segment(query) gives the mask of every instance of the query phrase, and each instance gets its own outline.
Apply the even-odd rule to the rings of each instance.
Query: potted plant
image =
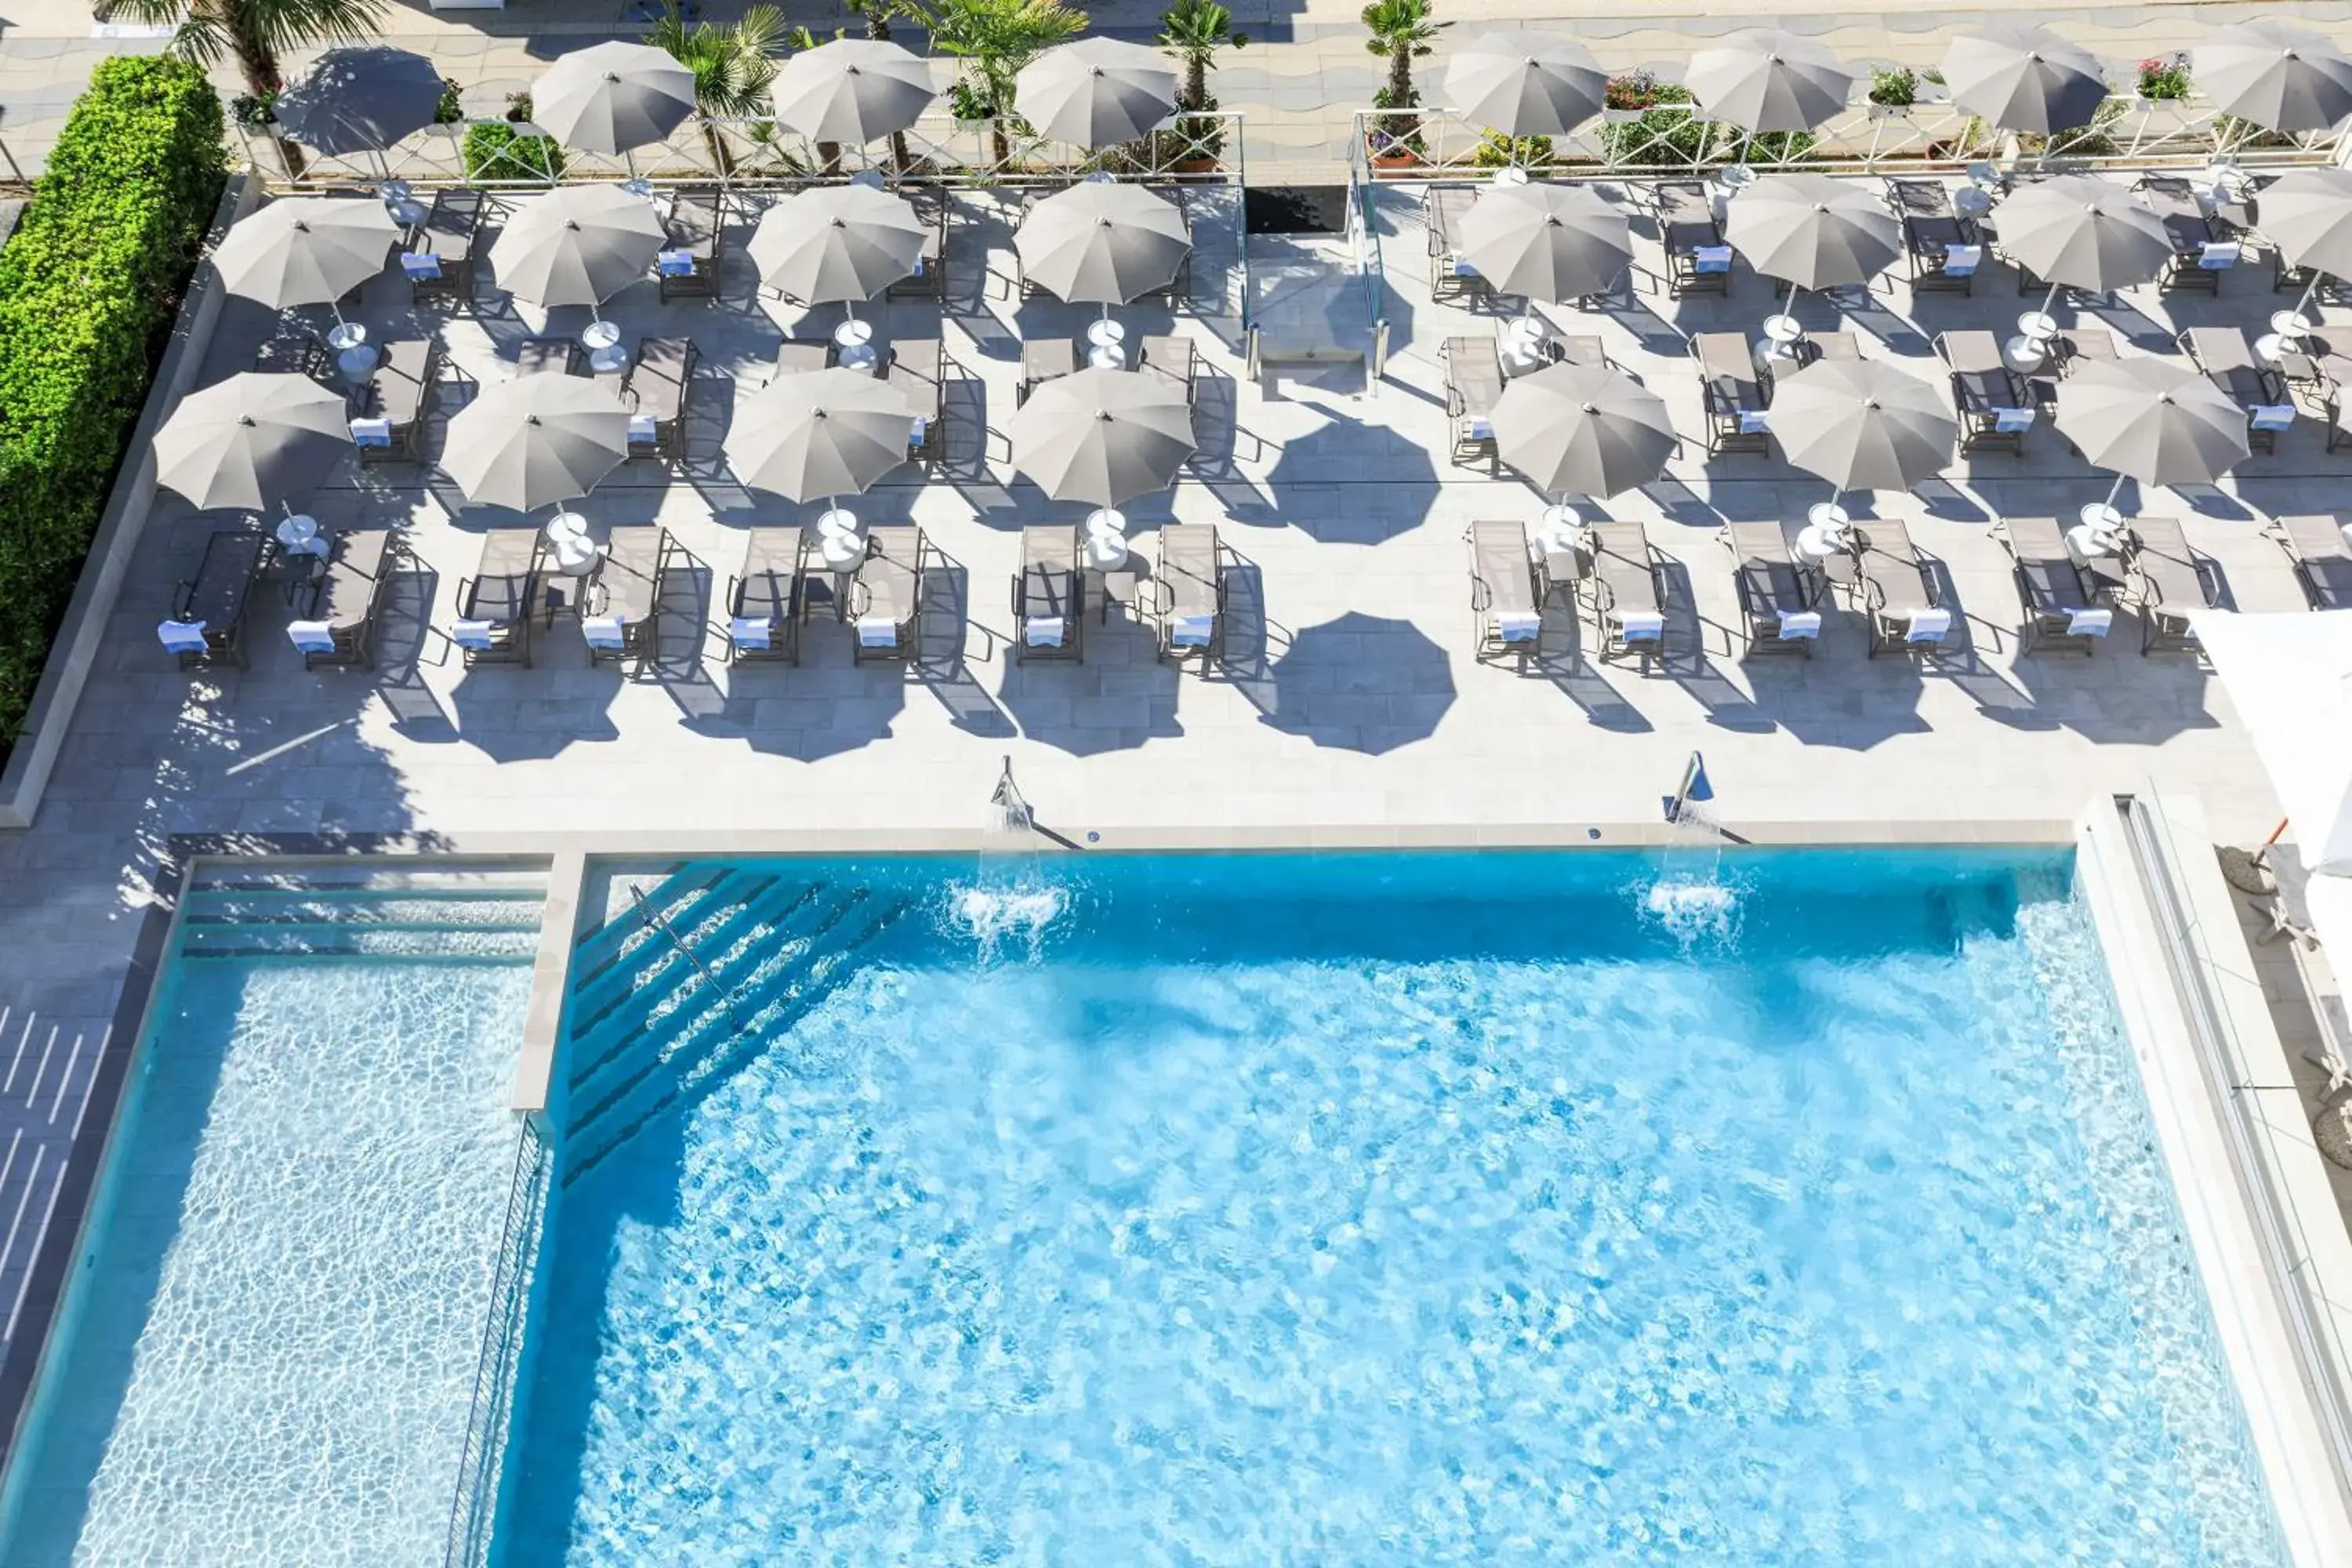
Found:
[[[1089,23],[1087,15],[1053,0],[944,0],[930,22],[931,42],[938,50],[963,60],[964,70],[950,90],[951,111],[960,122],[990,121],[994,165],[1001,170],[1012,162],[1011,132],[1023,124],[1013,115],[1015,77],[1038,53],[1083,31]]]
[[[1249,36],[1234,28],[1230,9],[1214,0],[1177,0],[1161,16],[1162,29],[1158,40],[1183,67],[1183,82],[1178,97],[1178,109],[1184,114],[1174,128],[1179,141],[1171,171],[1180,174],[1199,174],[1216,169],[1222,148],[1221,123],[1208,117],[1219,102],[1208,89],[1207,75],[1217,53],[1224,47],[1246,47]]]
[[[2189,97],[2190,89],[2190,71],[2189,58],[2185,52],[2143,59],[2138,65],[2137,84],[2138,97],[2147,101],[2179,100]]]
[[[1906,66],[1874,69],[1867,99],[1874,118],[1903,118],[1917,100],[1919,74]]]
[[[1370,34],[1367,51],[1389,62],[1388,80],[1374,97],[1375,109],[1391,111],[1410,110],[1419,107],[1419,95],[1412,76],[1412,60],[1432,54],[1435,37],[1452,23],[1434,20],[1432,0],[1374,0],[1362,10],[1361,21]],[[1393,113],[1384,116],[1368,136],[1368,153],[1376,171],[1391,171],[1413,166],[1426,152],[1417,115]]]

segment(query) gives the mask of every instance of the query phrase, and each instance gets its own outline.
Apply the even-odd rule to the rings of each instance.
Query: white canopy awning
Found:
[[[2205,610],[2193,616],[2196,631],[2277,793],[2307,870],[2352,876],[2352,612],[2255,615]]]

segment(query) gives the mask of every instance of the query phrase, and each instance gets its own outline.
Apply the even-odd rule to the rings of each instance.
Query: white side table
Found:
[[[363,344],[367,338],[366,329],[361,322],[339,321],[325,333],[325,341],[330,349],[339,353]]]
[[[1795,344],[1805,336],[1803,326],[1792,315],[1776,314],[1766,319],[1761,324],[1764,336],[1758,352],[1758,358],[1765,360],[1782,360],[1793,358]]]
[[[874,336],[874,328],[872,322],[852,317],[837,325],[831,335],[832,342],[838,350],[845,351],[870,345]]]
[[[837,352],[837,363],[840,367],[870,374],[879,363],[878,351],[870,343],[856,343],[839,348]]]
[[[1108,370],[1125,370],[1126,363],[1122,351],[1115,345],[1101,344],[1090,347],[1087,352],[1087,362],[1090,368]]]

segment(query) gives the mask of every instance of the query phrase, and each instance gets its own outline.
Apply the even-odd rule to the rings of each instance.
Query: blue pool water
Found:
[[[772,923],[695,922],[753,1047],[696,1068],[680,1050],[578,1121],[603,1131],[636,1105],[635,1130],[570,1147],[502,1532],[508,1567],[643,1563],[1403,1564],[2275,1564],[2282,1557],[2094,944],[2060,857],[1819,852],[1732,861],[1737,915],[1696,939],[1649,910],[1655,865],[1633,855],[1277,857],[1055,862],[1021,910],[1052,919],[977,942],[968,925],[1007,903],[919,861],[775,868]],[[681,994],[631,1046],[653,1060],[696,1011]]]

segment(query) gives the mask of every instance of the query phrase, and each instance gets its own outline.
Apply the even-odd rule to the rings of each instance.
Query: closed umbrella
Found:
[[[542,374],[491,384],[449,419],[441,468],[470,502],[527,511],[583,495],[625,458],[629,416],[606,386],[591,377]]]
[[[557,58],[533,83],[531,121],[567,146],[586,153],[614,155],[665,140],[692,113],[697,102],[694,72],[666,51],[642,43],[607,42],[572,51]]]
[[[1821,44],[1774,29],[1748,29],[1732,34],[1692,54],[1683,84],[1709,118],[1729,123],[1751,133],[1812,131],[1844,109],[1855,75]]]
[[[643,278],[665,242],[662,223],[650,203],[617,184],[597,184],[559,187],[521,203],[488,252],[499,285],[516,297],[542,306],[587,305],[592,310],[621,289]]]
[[[343,46],[326,50],[275,100],[271,110],[286,135],[332,157],[384,150],[436,121],[446,85],[434,63],[419,54],[383,46]]]
[[[1793,173],[1762,175],[1731,205],[1725,235],[1759,273],[1789,283],[1781,314],[1789,315],[1798,288],[1820,289],[1864,283],[1901,253],[1901,233],[1893,216],[1874,194],[1857,184],[1816,174]]]
[[[1019,71],[1015,82],[1015,101],[1022,116],[1042,135],[1090,150],[1139,139],[1175,110],[1178,80],[1171,59],[1147,46],[1096,37],[1049,48]]]
[[[1013,463],[1054,499],[1113,508],[1136,496],[1168,488],[1195,449],[1191,408],[1181,387],[1164,378],[1138,372],[1090,368],[1042,384],[1011,419],[1009,430]]]
[[[2296,309],[2298,316],[2308,304],[2322,274],[2342,278],[2352,277],[2352,172],[2339,167],[2295,169],[2279,176],[2256,197],[2257,225],[2289,267],[2312,268],[2314,276]]]
[[[2155,279],[2173,254],[2170,239],[2158,216],[2121,187],[2095,175],[2064,175],[2030,184],[2004,199],[1998,211],[2002,247],[2012,259],[2051,283],[2042,311],[2046,316],[2063,286],[2104,294]]]
[[[1885,362],[1822,360],[1775,380],[1772,434],[1790,465],[1827,479],[1836,489],[1906,489],[1940,472],[1950,459],[1957,433],[1957,421],[1941,390],[1932,383]]]
[[[1462,222],[1459,244],[1464,257],[1499,291],[1554,303],[1610,292],[1631,265],[1633,246],[1627,217],[1589,185],[1489,184]]]
[[[281,197],[234,224],[214,253],[214,262],[226,289],[276,310],[324,302],[333,309],[340,323],[339,299],[381,273],[398,230],[383,205],[374,201],[316,197]]]
[[[2055,426],[2091,463],[2117,474],[2105,504],[2111,508],[2126,477],[2149,487],[2210,482],[2250,454],[2246,412],[2204,376],[2176,365],[2145,358],[2127,362],[2085,362],[2058,384]]]
[[[798,501],[861,492],[908,459],[914,414],[904,396],[873,375],[837,367],[782,376],[740,403],[722,446],[732,469],[743,484]]]
[[[841,37],[795,55],[784,62],[771,86],[770,96],[778,121],[811,140],[859,145],[912,128],[938,92],[929,64],[894,42]]]
[[[1496,406],[1491,420],[1500,457],[1543,492],[1605,498],[1656,480],[1678,443],[1664,401],[1617,368],[1562,363],[1511,379]]]
[[[804,304],[865,300],[913,272],[926,239],[925,225],[904,199],[862,183],[808,188],[778,203],[761,216],[748,249],[764,284]]]
[[[1555,35],[1531,31],[1500,30],[1482,34],[1454,54],[1447,63],[1444,80],[1445,100],[1466,119],[1514,137],[1565,135],[1600,112],[1604,105],[1607,76],[1584,47]]]
[[[1123,303],[1171,283],[1192,245],[1184,216],[1170,203],[1138,185],[1088,180],[1035,203],[1013,238],[1026,278],[1072,303]]]
[[[1952,40],[1947,47],[1940,68],[1954,104],[2001,130],[2042,136],[2091,123],[2109,92],[2101,66],[2092,54],[2037,25],[1988,22]]]
[[[2269,131],[2289,134],[2329,129],[2352,113],[2352,58],[2324,37],[2281,20],[2264,18],[2223,26],[2192,51],[2193,77],[2200,89],[2213,100],[2218,110]]]
[[[184,497],[197,509],[263,509],[269,498],[316,487],[352,447],[344,396],[301,374],[244,372],[184,398],[153,437],[157,483]]]

